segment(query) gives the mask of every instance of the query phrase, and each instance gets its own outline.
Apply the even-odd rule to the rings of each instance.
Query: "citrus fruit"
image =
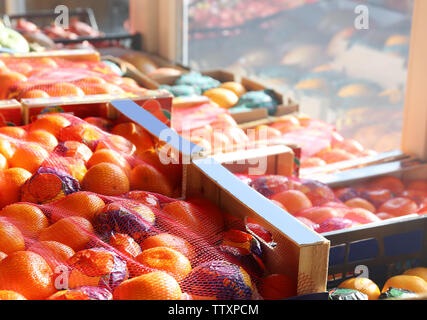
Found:
[[[64,117],[60,115],[47,115],[39,118],[30,125],[29,129],[30,131],[37,130],[44,130],[49,132],[55,136],[57,139],[59,136],[59,134],[62,128],[64,128],[70,125],[71,123],[69,120]]]
[[[407,270],[402,274],[407,275],[417,276],[427,281],[427,268],[423,267],[418,267],[410,269]]]
[[[86,192],[76,192],[68,195],[64,198],[54,203],[53,208],[51,215],[51,220],[56,221],[62,218],[72,216],[77,216],[85,218],[90,221],[93,222],[96,217],[98,213],[105,205],[104,201],[99,197],[97,195]]]
[[[371,280],[367,278],[359,277],[355,278],[351,278],[344,281],[337,287],[342,288],[343,288],[356,290],[363,293],[367,295],[369,300],[377,300],[381,294],[380,290],[376,284]]]
[[[16,292],[8,290],[0,290],[0,300],[27,300],[24,296]]]
[[[67,157],[77,158],[82,160],[86,163],[92,156],[93,154],[90,148],[86,145],[80,142],[76,141],[66,141],[61,143],[55,148],[55,152],[62,156]]]
[[[167,233],[160,233],[160,234],[148,237],[141,242],[141,249],[144,250],[157,247],[167,247],[175,250],[181,253],[185,256],[191,261],[195,260],[196,253],[194,248],[189,242],[182,238],[178,236]]]
[[[153,247],[155,248],[146,249],[139,255],[135,259],[140,263],[147,267],[160,271],[166,272],[174,277],[178,282],[184,279],[187,274],[191,272],[191,265],[189,260],[180,252],[170,248],[166,247]]]
[[[164,272],[158,271],[142,275],[123,282],[113,291],[113,300],[178,300],[181,298],[182,292],[178,282],[171,276]]]
[[[133,155],[135,153],[136,149],[135,145],[132,143],[127,139],[121,136],[117,135],[110,135],[98,143],[96,150],[107,149],[112,149],[119,152],[129,155]]]
[[[104,137],[104,136],[101,130],[95,126],[89,124],[83,123],[78,124],[74,124],[64,128],[60,130],[59,136],[59,140],[63,142],[66,141],[75,141],[80,142],[86,144],[92,151],[97,145],[98,141]]]
[[[45,130],[33,130],[28,133],[26,137],[26,141],[34,142],[39,144],[43,146],[46,150],[51,151],[58,145],[58,141],[54,135],[49,132]]]
[[[13,155],[14,151],[15,153],[15,148],[11,142],[11,141],[6,138],[0,137],[0,154],[1,154],[9,161]]]
[[[0,194],[0,209],[7,205],[20,201],[20,192],[21,188],[25,183],[25,182],[31,178],[32,174],[26,170],[21,168],[11,168],[4,171],[2,176],[0,174],[0,188],[2,191]]]
[[[378,211],[383,212],[385,212],[395,216],[401,216],[409,214],[416,213],[418,209],[418,208],[417,204],[413,201],[407,198],[400,197],[396,197],[389,200],[382,204],[378,210]]]
[[[391,287],[395,288],[408,290],[420,294],[427,294],[427,282],[423,279],[417,276],[411,275],[398,275],[388,279],[383,287],[382,292],[386,291]]]
[[[17,203],[6,206],[0,212],[0,216],[7,218],[7,220],[15,225],[21,232],[25,237],[36,238],[40,233],[42,229],[48,227],[49,223],[47,218],[41,209],[34,205],[23,203]]]
[[[31,173],[35,173],[39,168],[44,161],[48,158],[49,154],[44,148],[39,145],[35,143],[26,143],[16,147],[16,150],[9,162],[10,167],[16,167],[24,169]]]
[[[0,218],[0,251],[8,255],[14,252],[19,251],[25,250],[25,241],[23,236],[20,230],[14,225],[10,222],[8,222],[6,218]]]
[[[52,85],[45,88],[44,90],[52,97],[68,97],[73,96],[78,97],[82,97],[85,95],[84,91],[75,85],[70,83],[57,83]]]
[[[298,215],[299,216],[306,218],[312,221],[317,224],[320,224],[331,218],[340,218],[343,216],[342,215],[337,209],[329,207],[313,207],[315,208],[310,208],[306,210],[299,212]]]
[[[116,233],[111,236],[111,237],[109,241],[109,244],[123,254],[129,257],[135,258],[137,256],[142,253],[140,246],[136,243],[134,239],[128,235],[126,234]]]
[[[167,196],[172,196],[173,192],[173,188],[168,178],[153,166],[146,164],[140,164],[133,168],[130,175],[130,186],[131,190],[140,190],[157,193]]]
[[[49,265],[54,273],[57,266],[63,266],[67,265],[67,260],[75,254],[74,250],[65,244],[54,241],[39,241],[41,242],[36,242],[31,245],[28,249],[28,251],[34,252],[38,254],[45,259],[45,260]]]
[[[87,219],[80,217],[68,217],[62,219],[48,227],[42,230],[39,236],[38,241],[54,241],[59,242],[66,245],[70,247],[75,251],[81,250],[91,241],[94,231],[91,223]]]
[[[200,217],[199,212],[195,206],[185,201],[177,200],[179,201],[174,201],[166,204],[162,207],[162,211],[169,214],[170,217],[179,223],[186,227],[188,227],[193,230],[199,230],[203,227],[201,221]]]
[[[33,89],[24,92],[20,95],[20,99],[32,99],[45,98],[49,98],[50,96],[46,91],[38,89]]]
[[[312,204],[308,197],[302,192],[297,190],[288,190],[276,194],[271,197],[271,199],[280,202],[284,206],[285,206],[289,213],[294,215],[301,211],[312,207]]]
[[[309,158],[305,158],[301,160],[300,168],[310,168],[323,166],[327,164],[323,159],[316,157],[311,157]]]
[[[361,208],[355,208],[348,213],[344,215],[344,218],[347,219],[363,224],[382,221],[381,220],[381,219],[375,215],[375,214],[368,210]]]
[[[0,83],[2,83],[2,85],[0,91],[0,99],[4,100],[8,98],[8,92],[11,86],[15,84],[27,81],[27,77],[20,73],[12,71],[7,71],[5,72],[1,72],[0,75]]]
[[[1,154],[0,155],[0,171],[2,171],[8,168],[8,163],[6,158]]]
[[[328,151],[326,151],[320,155],[318,156],[322,159],[328,164],[344,161],[351,160],[355,159],[356,157],[352,154],[344,150],[337,148],[335,148]]]
[[[93,166],[97,164],[105,162],[106,163],[110,163],[116,165],[126,172],[128,176],[130,175],[131,167],[126,159],[119,152],[109,149],[102,149],[94,152],[91,158],[87,161],[87,166],[89,169]]]
[[[272,274],[262,279],[259,288],[260,293],[262,297],[266,300],[282,300],[288,298],[293,297],[297,295],[297,285],[295,280],[285,275],[281,274]]]
[[[11,254],[0,262],[0,289],[15,291],[30,300],[42,300],[53,294],[55,290],[53,282],[53,272],[45,260],[39,255],[33,252],[27,251],[18,251]]]
[[[83,179],[82,184],[82,188],[87,191],[109,196],[116,196],[124,194],[130,191],[130,187],[129,180],[125,172],[121,168],[116,165],[109,163],[100,163],[91,167],[88,171]]]
[[[377,188],[381,188],[390,190],[393,194],[397,195],[404,191],[405,187],[403,183],[399,178],[392,176],[385,176],[373,179],[370,183],[371,187]]]
[[[127,123],[122,123],[114,126],[111,132],[115,135],[121,136],[125,138],[134,144],[137,150],[137,152],[141,152],[154,147],[153,139],[149,133],[140,126],[134,123],[130,122],[125,122]]]
[[[345,202],[345,205],[349,206],[347,207],[357,208],[361,208],[365,209],[374,213],[376,212],[376,209],[374,205],[373,205],[368,201],[362,198],[356,197]]]
[[[16,139],[22,139],[26,136],[27,132],[26,130],[20,127],[8,126],[4,127],[0,127],[0,134],[2,134],[10,137]]]

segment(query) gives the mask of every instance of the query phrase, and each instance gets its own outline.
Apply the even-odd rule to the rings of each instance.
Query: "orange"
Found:
[[[8,71],[6,72],[1,72],[0,75],[0,83],[2,84],[0,90],[0,99],[4,100],[9,98],[8,97],[8,92],[10,88],[11,87],[15,84],[27,81],[27,77],[20,73],[12,71]]]
[[[13,65],[13,71],[18,72],[22,74],[28,76],[26,75],[30,74],[33,69],[31,65],[28,63],[22,62],[22,61],[18,64]]]
[[[121,168],[116,165],[109,163],[100,163],[91,167],[88,171],[83,179],[82,183],[82,187],[84,190],[108,196],[116,196],[121,195],[130,191],[130,187],[129,180],[125,172]]]
[[[76,251],[82,250],[92,239],[94,232],[92,225],[87,219],[80,217],[68,217],[62,219],[48,227],[42,230],[38,239],[40,241],[56,241],[66,245],[70,247]]]
[[[150,165],[146,164],[141,164],[133,168],[130,175],[130,186],[131,190],[139,190],[157,193],[167,196],[171,197],[173,193],[173,188],[171,184],[169,179],[162,173],[154,167]]]
[[[301,211],[312,207],[312,204],[308,197],[302,192],[297,190],[290,190],[278,193],[270,198],[279,202],[287,208],[288,212],[294,215]]]
[[[289,298],[293,297],[297,295],[297,285],[295,280],[285,275],[281,274],[272,274],[262,279],[260,284],[259,289],[261,296],[266,300],[280,300]]]
[[[125,138],[134,144],[138,152],[142,152],[146,150],[154,148],[154,143],[152,138],[150,134],[139,125],[132,122],[128,122],[126,123],[122,123],[115,126],[112,130],[112,134],[121,136]]]
[[[252,130],[248,130],[248,136],[252,138],[257,141],[271,141],[281,139],[282,135],[282,133],[278,130],[274,128],[270,127],[266,125],[261,125],[256,127],[256,128]]]
[[[158,271],[142,275],[123,282],[113,291],[113,300],[180,300],[182,293],[181,289],[177,281],[171,276],[164,272]]]
[[[220,85],[220,89],[221,88],[227,89],[232,91],[239,97],[241,97],[247,91],[245,87],[241,84],[237,82],[231,81],[227,82],[225,82]]]
[[[344,161],[355,159],[356,157],[352,154],[342,149],[336,148],[326,151],[319,155],[319,157],[325,161],[328,164]]]
[[[47,115],[40,118],[39,118],[30,125],[29,129],[30,131],[37,130],[44,130],[49,132],[55,136],[57,139],[59,136],[59,134],[62,128],[64,128],[70,125],[71,124],[69,120],[64,117],[60,115]]]
[[[105,131],[109,132],[113,126],[113,122],[111,120],[100,117],[87,117],[89,118],[85,118],[84,121],[90,124],[95,126],[104,131]]]
[[[14,152],[15,152],[15,148],[13,144],[6,138],[0,137],[0,154],[2,154],[8,161],[12,157]]]
[[[363,224],[382,221],[381,220],[381,218],[377,217],[374,213],[368,210],[361,208],[355,208],[348,213],[344,215],[344,218],[347,219]]]
[[[92,157],[93,153],[90,148],[86,145],[80,142],[76,141],[65,141],[58,147],[56,151],[61,155],[67,157],[77,158],[83,160],[85,163]]]
[[[215,88],[207,90],[202,94],[207,97],[212,101],[222,108],[226,108],[227,109],[232,107],[236,105],[239,99],[239,97],[233,91],[223,88]]]
[[[3,252],[0,251],[0,261],[7,257],[7,254]]]
[[[94,221],[99,211],[105,206],[105,202],[99,197],[97,195],[86,192],[76,192],[66,196],[66,197],[54,203],[51,218],[53,221],[57,221],[62,218],[71,216],[75,216],[82,217],[92,222]]]
[[[32,174],[26,170],[21,168],[11,168],[4,171],[2,176],[0,174],[0,190],[2,190],[0,194],[0,209],[7,205],[20,201],[20,190],[27,180],[31,178]]]
[[[68,97],[72,96],[79,97],[83,97],[85,94],[82,89],[81,89],[73,84],[69,83],[57,83],[52,85],[45,88],[44,90],[52,97]]]
[[[147,267],[160,271],[166,272],[173,276],[178,282],[183,280],[191,270],[191,265],[189,260],[180,252],[170,248],[166,247],[155,247],[148,249],[144,250],[141,254],[136,257],[136,261]]]
[[[80,85],[85,84],[87,85],[92,84],[103,84],[107,82],[102,78],[95,76],[89,76],[82,79],[75,81],[76,84],[80,86]]]
[[[407,198],[399,197],[398,197],[390,199],[381,205],[378,211],[388,213],[394,216],[401,216],[410,214],[415,213],[418,211],[418,207],[416,203],[413,201]]]
[[[49,132],[45,130],[33,130],[35,131],[30,131],[26,137],[26,140],[32,142],[38,143],[40,144],[49,151],[53,151],[54,148],[58,145],[58,141],[54,135]]]
[[[212,134],[211,146],[213,155],[214,154],[219,153],[226,153],[232,150],[232,144],[228,136],[221,132],[216,130],[214,130]]]
[[[323,159],[316,157],[309,157],[311,158],[306,158],[302,160],[301,161],[300,167],[303,168],[307,168],[318,167],[327,165],[327,164]]]
[[[163,211],[169,214],[170,217],[178,223],[180,223],[194,231],[196,230],[200,230],[203,226],[200,220],[200,216],[199,216],[198,211],[194,206],[189,203],[184,201],[178,200],[179,201],[174,201],[167,204],[162,207]]]
[[[6,258],[0,262],[0,289],[15,291],[30,300],[41,300],[46,298],[55,292],[53,281],[53,272],[45,260],[39,255],[33,252],[27,251],[19,251],[11,254]]]
[[[344,281],[337,287],[342,288],[343,288],[356,290],[363,293],[367,295],[369,300],[377,300],[381,294],[380,290],[376,284],[371,280],[367,278],[359,277],[355,278],[351,278]]]
[[[20,99],[31,99],[44,98],[48,98],[50,97],[48,93],[45,91],[37,89],[32,89],[34,90],[29,90],[25,92],[20,95]]]
[[[0,134],[2,134],[8,136],[12,138],[19,139],[23,139],[27,133],[26,130],[20,127],[8,126],[4,127],[0,127]]]
[[[89,124],[83,123],[71,125],[62,129],[59,134],[59,141],[77,141],[83,143],[87,145],[92,149],[92,148],[96,142],[103,138],[103,134],[101,130],[95,126]]]
[[[302,128],[301,127],[300,121],[296,117],[291,115],[287,115],[287,116],[282,117],[278,120],[269,126],[278,130],[282,133],[285,133],[298,129]]]
[[[37,59],[36,63],[39,64],[43,65],[44,68],[48,67],[51,68],[57,68],[58,66],[54,59],[47,57],[42,57],[44,58]]]
[[[125,92],[125,91],[116,85],[108,83],[93,84],[89,84],[82,83],[78,84],[79,88],[87,95],[109,94],[121,94]]]
[[[24,296],[16,292],[8,290],[0,290],[0,300],[27,300]]]
[[[392,195],[391,191],[387,189],[381,188],[371,188],[363,190],[363,197],[367,199],[368,201],[377,206],[380,205],[390,199],[391,199]]]
[[[137,242],[131,237],[129,236],[130,235],[117,233],[112,235],[110,239],[109,244],[123,254],[127,256],[132,258],[136,257],[143,252]]]
[[[2,171],[8,168],[8,163],[6,158],[1,154],[0,155],[0,171]]]
[[[417,267],[415,268],[409,269],[404,272],[403,274],[406,275],[418,276],[419,277],[426,281],[427,281],[427,268],[423,267]]]
[[[57,266],[63,266],[67,265],[68,259],[72,257],[75,253],[73,249],[66,245],[55,241],[41,241],[35,243],[28,248],[28,251],[34,252],[38,254],[44,258],[54,272]]]
[[[5,218],[0,218],[0,251],[8,255],[13,252],[25,250],[25,241],[23,236],[20,230],[14,225]]]
[[[87,165],[89,169],[93,166],[100,163],[110,163],[116,165],[126,172],[129,177],[131,171],[131,167],[126,159],[121,154],[116,151],[108,149],[101,149],[93,153],[92,157],[88,160]]]
[[[23,203],[16,203],[5,207],[0,212],[0,216],[7,218],[9,222],[13,223],[21,232],[25,237],[36,238],[40,233],[42,229],[48,227],[49,223],[47,218],[41,209],[34,205]]]
[[[409,190],[427,191],[427,181],[421,180],[415,180],[410,182],[409,181],[407,188]]]
[[[381,292],[386,292],[390,287],[408,290],[420,294],[427,294],[427,282],[423,279],[417,276],[411,275],[399,275],[390,278],[387,280]]]
[[[394,216],[389,214],[390,213],[380,212],[375,215],[380,218],[382,220],[387,220],[392,218],[396,218]]]
[[[362,198],[355,197],[357,198],[353,198],[345,202],[345,205],[349,206],[347,207],[358,208],[362,208],[370,211],[374,213],[376,212],[376,209],[374,205],[373,205],[368,201]]]
[[[33,174],[37,171],[44,161],[48,158],[49,154],[46,150],[39,145],[35,143],[26,143],[16,147],[16,150],[9,163],[11,167],[15,167],[22,168],[28,171]]]
[[[128,155],[132,155],[135,153],[136,149],[135,145],[125,138],[121,136],[117,135],[110,135],[98,143],[96,150],[107,149],[112,149],[116,151],[124,153]]]
[[[310,220],[317,224],[320,224],[325,221],[331,218],[342,217],[342,214],[337,210],[333,208],[329,207],[317,207],[303,211],[298,214],[298,216],[301,216]]]
[[[371,187],[377,188],[381,188],[390,190],[395,195],[399,194],[404,191],[405,187],[403,183],[399,178],[392,176],[384,176],[375,179],[370,182]]]
[[[195,260],[196,254],[195,249],[189,242],[182,238],[168,233],[160,233],[160,234],[148,237],[141,243],[141,250],[145,250],[156,247],[167,247],[175,250],[181,253],[185,256],[191,261]]]

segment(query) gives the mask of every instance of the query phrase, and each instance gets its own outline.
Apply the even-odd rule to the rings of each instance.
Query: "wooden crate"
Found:
[[[325,292],[328,260],[329,242],[286,213],[238,179],[229,170],[213,159],[204,158],[201,148],[185,140],[176,133],[130,101],[113,101],[112,105],[126,116],[141,125],[149,132],[163,142],[168,143],[173,150],[177,150],[181,154],[183,165],[182,199],[192,196],[202,196],[210,200],[224,210],[237,217],[243,219],[250,217],[255,219],[272,233],[277,246],[273,248],[260,239],[266,253],[266,266],[270,272],[283,273],[298,279],[298,294],[302,295],[321,292]]]
[[[427,216],[414,214],[348,229],[326,233],[322,235],[331,241],[328,288],[334,287],[346,278],[356,275],[358,270],[368,272],[366,275],[380,286],[390,277],[402,273],[407,269],[418,266],[427,266]],[[330,177],[329,181],[323,181],[332,187],[339,187],[350,186],[377,177],[387,175],[398,177],[404,181],[416,179],[427,179],[427,164],[419,160],[407,159],[384,164],[380,164],[365,168],[356,169]]]
[[[21,103],[14,99],[10,100],[0,100],[0,124],[3,125],[9,125],[20,126],[24,124],[23,109]]]

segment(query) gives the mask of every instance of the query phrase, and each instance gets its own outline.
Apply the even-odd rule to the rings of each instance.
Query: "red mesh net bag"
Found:
[[[240,299],[286,298],[297,294],[295,279],[280,275],[288,280],[288,285],[277,289],[267,280],[269,275],[264,262],[263,238],[257,237],[247,231],[245,222],[231,216],[203,198],[179,200],[182,169],[180,165],[163,165],[158,156],[159,143],[141,127],[132,122],[121,121],[117,122],[95,117],[83,120],[69,114],[48,114],[40,116],[26,127],[0,127],[0,162],[2,166],[0,177],[0,296],[5,298],[62,300],[215,299],[227,300]],[[247,221],[260,233],[269,234],[253,221]]]
[[[414,214],[425,214],[427,203],[427,182],[422,180],[402,182],[398,177],[384,176],[351,186],[339,188],[333,190],[326,185],[314,180],[304,179],[274,175],[258,176],[239,175],[239,178],[301,221],[316,232],[323,233],[349,228],[359,225],[367,224]]]

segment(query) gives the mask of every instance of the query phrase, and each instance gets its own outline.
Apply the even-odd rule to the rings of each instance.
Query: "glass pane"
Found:
[[[402,123],[413,0],[368,0],[364,1],[296,0],[270,0],[266,1],[248,0],[192,0],[189,6],[189,58],[191,67],[197,69],[226,68],[242,75],[260,78],[271,87],[292,95],[300,104],[300,110],[310,116],[333,124],[344,137],[356,139],[366,148],[381,152],[400,149]]]

